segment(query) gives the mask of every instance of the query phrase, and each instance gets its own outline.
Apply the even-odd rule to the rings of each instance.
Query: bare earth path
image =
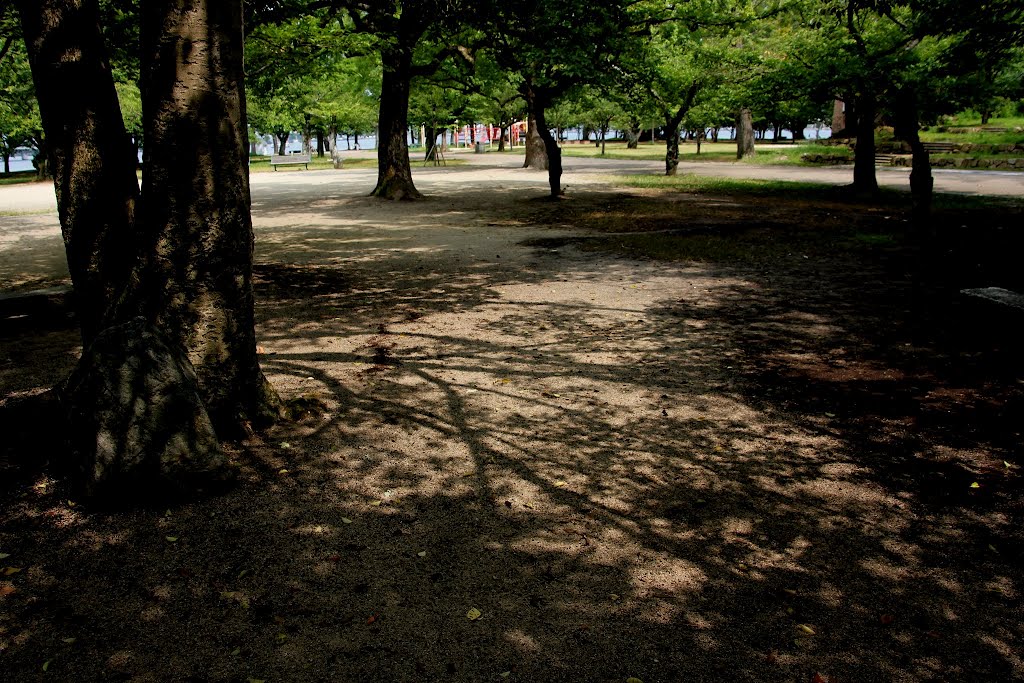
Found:
[[[489,157],[462,167],[416,171],[427,202],[388,205],[365,197],[373,171],[287,172],[253,176],[259,335],[267,374],[302,418],[238,449],[241,485],[222,497],[172,508],[116,514],[82,510],[52,479],[35,480],[0,497],[0,666],[16,680],[407,681],[849,681],[986,681],[1024,679],[1019,424],[1019,378],[977,368],[978,362],[919,345],[902,324],[906,285],[888,281],[878,264],[831,264],[794,254],[791,266],[770,270],[642,261],[591,254],[550,241],[618,208],[618,194],[602,182],[608,163],[569,159],[572,199],[541,202],[545,179]],[[0,401],[58,381],[77,354],[74,328],[60,323],[40,331],[14,319],[0,335]],[[0,290],[49,284],[64,277],[55,267],[53,216],[0,216]]]

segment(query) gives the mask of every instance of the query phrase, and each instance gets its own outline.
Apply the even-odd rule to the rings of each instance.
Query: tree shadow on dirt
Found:
[[[835,680],[1008,680],[1021,676],[1019,469],[1001,466],[1014,457],[1014,424],[1006,423],[1019,391],[991,366],[964,360],[942,347],[903,346],[910,336],[890,323],[904,311],[906,293],[878,276],[822,279],[798,273],[765,273],[584,255],[569,247],[473,256],[442,234],[437,247],[413,254],[336,245],[345,228],[327,226],[294,235],[295,259],[260,263],[257,278],[263,367],[289,399],[301,399],[302,417],[238,451],[241,485],[225,496],[168,510],[106,515],[71,506],[60,491],[29,489],[12,504],[0,529],[0,549],[21,572],[0,579],[15,592],[0,598],[0,657],[26,680],[49,673],[86,680],[479,680],[809,681],[818,672]],[[435,210],[393,216],[400,230],[429,229]],[[499,212],[473,214],[473,229],[496,228]]]

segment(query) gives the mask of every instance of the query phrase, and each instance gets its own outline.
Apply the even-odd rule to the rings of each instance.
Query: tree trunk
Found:
[[[317,154],[318,158],[322,158],[325,156],[325,152],[324,137],[322,129],[317,129],[315,133],[317,144]]]
[[[672,176],[676,175],[679,162],[679,131],[681,123],[686,111],[685,109],[681,109],[674,113],[665,112],[665,123],[666,155],[665,159],[666,165],[666,176]]]
[[[4,162],[4,175],[10,175],[10,153],[8,149],[5,149],[3,156]]]
[[[719,140],[720,127],[717,126],[712,128],[712,133],[711,137],[713,143],[717,143]]]
[[[528,113],[527,126],[525,145],[525,158],[523,168],[530,168],[536,170],[548,170],[549,166],[549,162],[546,151],[546,144],[539,131],[539,127],[536,116],[531,107]]]
[[[408,114],[412,59],[412,47],[397,45],[382,49],[383,75],[380,98],[378,132],[378,181],[370,195],[385,199],[398,200],[410,200],[423,197],[413,183],[406,132],[408,124]]]
[[[302,136],[302,154],[312,157],[312,139],[311,118],[309,114],[305,114],[304,118]]]
[[[639,121],[631,120],[628,127],[624,130],[627,138],[627,149],[637,149],[639,144],[639,140],[641,132]]]
[[[424,126],[424,134],[423,139],[425,152],[424,161],[437,161],[437,149],[436,144],[439,131],[434,125]]]
[[[521,92],[526,102],[526,108],[529,118],[529,132],[537,135],[544,144],[544,155],[548,171],[548,185],[551,191],[551,198],[556,199],[562,195],[562,151],[548,126],[545,116],[545,110],[550,101],[541,98],[528,81],[524,81]],[[526,136],[527,160],[529,157],[529,135]]]
[[[914,236],[927,246],[935,236],[930,214],[933,192],[933,181],[929,155],[920,138],[917,103],[913,92],[905,92],[899,100],[895,114],[894,133],[897,138],[910,144],[912,155],[912,168],[910,176],[910,186],[912,202],[911,224]]]
[[[992,111],[986,108],[981,111],[981,124],[987,126],[992,116]]]
[[[737,158],[742,159],[750,157],[755,154],[754,136],[751,113],[749,108],[742,108],[739,113],[736,124]]]
[[[535,101],[530,109],[535,109],[534,118],[537,124],[537,130],[543,142],[546,154],[550,193],[550,198],[557,198],[563,194],[560,184],[562,172],[561,150],[557,142],[546,125],[544,108],[543,104]]]
[[[245,147],[247,139],[242,61],[243,45],[242,0],[168,0],[141,3],[142,93],[145,131],[144,214],[149,238],[143,255],[147,260],[143,285],[146,317],[173,342],[185,348],[196,371],[200,393],[215,429],[222,438],[247,433],[250,423],[265,423],[277,417],[277,396],[264,377],[257,360],[252,279],[253,238]]]
[[[508,126],[503,124],[500,128],[499,142],[498,147],[498,152],[505,152],[505,138],[508,131]]]
[[[874,140],[875,118],[875,104],[873,96],[863,95],[857,99],[856,141],[853,188],[855,192],[865,194],[874,194],[878,192],[875,161],[875,144]]]
[[[17,0],[45,135],[45,150],[41,150],[52,166],[60,221],[83,339],[86,345],[113,319],[136,263],[135,210],[139,192],[136,171],[136,159],[132,157],[104,47],[96,0]]]
[[[287,143],[290,137],[290,131],[279,131],[275,136],[275,142],[280,143],[276,153],[280,155],[286,155]]]

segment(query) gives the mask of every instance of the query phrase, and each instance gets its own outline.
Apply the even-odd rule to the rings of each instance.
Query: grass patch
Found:
[[[825,195],[835,194],[837,190],[836,186],[814,183],[791,181],[756,179],[738,179],[709,177],[692,174],[674,176],[652,175],[636,175],[614,176],[618,182],[628,187],[659,189],[667,189],[696,194],[739,194],[753,196],[768,196],[791,192],[809,193]]]
[[[376,158],[358,157],[356,158],[345,158],[341,170],[364,169],[377,169],[378,162]],[[264,156],[254,156],[250,158],[249,167],[250,173],[258,173],[275,172],[270,163],[270,157]],[[328,157],[313,157],[308,166],[308,170],[334,170],[333,161]],[[446,159],[446,166],[458,166],[467,163],[464,159]],[[285,166],[278,170],[284,172],[291,170],[306,170],[301,166]],[[414,168],[422,165],[422,160],[412,159],[411,163]]]
[[[8,174],[0,175],[0,186],[7,185],[13,185],[37,182],[53,182],[48,179],[39,180],[35,171],[22,171],[18,172],[13,172]]]

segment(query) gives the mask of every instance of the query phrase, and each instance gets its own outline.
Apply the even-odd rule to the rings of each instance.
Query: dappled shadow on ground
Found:
[[[237,452],[243,483],[227,496],[177,508],[106,516],[69,504],[58,483],[43,479],[10,499],[0,527],[1,562],[23,570],[0,579],[13,592],[0,598],[0,661],[27,681],[48,673],[75,679],[589,681],[809,681],[818,673],[835,680],[1008,680],[1021,677],[1020,389],[1015,369],[980,352],[966,357],[936,328],[932,337],[906,325],[910,285],[868,261],[793,259],[794,266],[746,269],[638,262],[553,246],[488,249],[480,234],[462,243],[451,230],[412,255],[394,244],[404,231],[437,230],[433,206],[418,213],[403,209],[386,236],[330,223],[303,228],[280,212],[289,258],[261,260],[256,272],[263,367],[303,417]],[[515,229],[499,220],[565,226],[558,207],[538,214],[476,212],[462,220],[468,231]]]

